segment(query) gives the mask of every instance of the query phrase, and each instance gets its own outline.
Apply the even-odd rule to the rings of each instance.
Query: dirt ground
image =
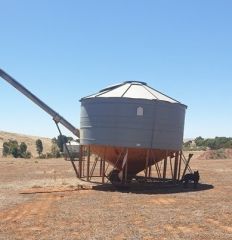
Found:
[[[162,188],[147,188],[136,191],[117,191],[111,186],[102,187],[86,190],[78,190],[80,181],[76,179],[70,162],[59,159],[40,160],[32,159],[24,160],[20,159],[0,158],[0,240],[15,239],[70,239],[114,239],[123,240],[142,239],[146,240],[157,239],[161,240],[168,239],[172,240],[179,239],[199,239],[204,240],[221,239],[232,239],[232,159],[214,160],[192,160],[191,167],[200,171],[201,177],[200,184],[197,190],[175,186]]]

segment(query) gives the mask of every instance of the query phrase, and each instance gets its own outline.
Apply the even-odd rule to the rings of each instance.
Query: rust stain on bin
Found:
[[[102,158],[103,160],[105,156],[106,161],[110,163],[112,165],[119,170],[122,170],[123,159],[124,153],[125,155],[126,149],[123,147],[118,147],[102,146],[92,145],[91,147],[91,151]],[[128,151],[128,173],[134,175],[145,169],[146,165],[146,159],[147,149],[135,148],[129,148]],[[148,164],[148,166],[152,166],[155,162],[158,162],[162,160],[167,156],[172,157],[174,156],[175,151],[169,151],[167,155],[167,151],[155,149],[152,149],[150,153]],[[119,158],[120,154],[123,157]],[[104,150],[107,148],[107,151]]]

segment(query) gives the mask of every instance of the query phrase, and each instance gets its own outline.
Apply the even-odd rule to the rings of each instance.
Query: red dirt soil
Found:
[[[62,159],[36,160],[10,159],[0,159],[0,239],[47,239],[74,239],[126,239],[130,240],[134,239],[145,240],[157,239],[161,240],[168,239],[172,240],[182,239],[221,240],[232,239],[232,159],[210,160],[205,161],[192,159],[192,170],[198,169],[201,175],[200,184],[197,190],[191,188],[175,187],[160,189],[146,189],[136,192],[131,191],[123,192],[115,191],[111,186],[104,188],[99,187],[98,190],[79,190],[80,182],[76,178],[69,162]]]

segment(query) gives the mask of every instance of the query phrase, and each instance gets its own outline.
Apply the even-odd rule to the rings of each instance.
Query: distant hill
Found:
[[[37,156],[36,147],[35,143],[37,139],[41,139],[41,140],[43,144],[43,149],[44,147],[43,153],[50,152],[51,150],[52,142],[50,138],[41,137],[35,136],[26,135],[22,134],[5,132],[4,131],[0,131],[0,156],[2,156],[2,149],[3,143],[9,140],[14,140],[18,141],[19,145],[21,142],[25,142],[28,148],[28,152],[29,150],[31,152],[33,156]]]

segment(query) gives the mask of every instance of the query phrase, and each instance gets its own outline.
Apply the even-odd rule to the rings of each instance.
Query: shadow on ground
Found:
[[[93,186],[93,189],[99,191],[103,191],[116,192],[114,191],[127,193],[144,194],[170,194],[188,192],[196,192],[208,190],[212,189],[215,187],[213,185],[200,183],[198,184],[197,188],[194,188],[194,185],[190,183],[187,187],[183,186],[183,184],[179,184],[153,183],[145,184],[133,183],[135,184],[131,184],[128,186],[115,186],[111,184],[105,184],[101,185]]]

